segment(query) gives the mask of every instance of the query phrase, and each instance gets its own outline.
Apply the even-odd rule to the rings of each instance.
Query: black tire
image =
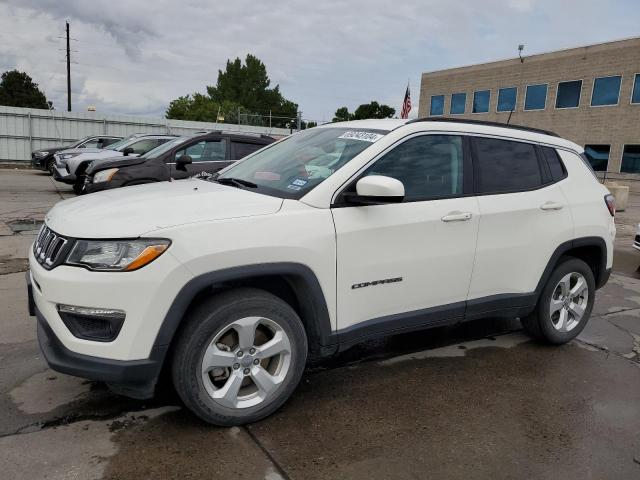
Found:
[[[84,176],[79,176],[75,181],[73,185],[73,190],[76,195],[80,195],[83,193],[84,183]]]
[[[593,308],[596,292],[594,275],[588,264],[579,259],[571,257],[563,257],[551,275],[542,291],[534,312],[530,315],[521,319],[523,329],[532,337],[543,342],[553,344],[564,344],[575,338],[586,326]],[[550,313],[550,306],[553,294],[561,279],[572,272],[583,276],[587,284],[588,298],[584,312],[578,324],[570,330],[564,332],[557,329]]]
[[[214,425],[227,426],[240,425],[257,421],[269,415],[281,407],[294,391],[300,380],[305,366],[308,348],[306,334],[301,321],[295,311],[285,302],[279,298],[264,291],[250,288],[243,288],[225,292],[203,301],[188,312],[176,342],[172,360],[172,376],[175,389],[186,406],[201,419]],[[233,408],[222,405],[216,401],[208,394],[203,382],[201,367],[202,358],[207,348],[216,335],[226,330],[232,322],[247,317],[265,317],[276,323],[287,334],[290,344],[290,362],[286,375],[275,391],[271,399],[265,400],[257,405],[244,408]]]
[[[54,171],[55,164],[55,160],[56,159],[52,158],[48,160],[46,164],[45,169],[50,175],[53,175]]]

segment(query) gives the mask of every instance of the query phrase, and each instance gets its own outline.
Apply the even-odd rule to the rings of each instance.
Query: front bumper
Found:
[[[76,176],[71,174],[67,171],[65,166],[58,166],[56,163],[53,174],[54,179],[63,183],[72,184],[76,181]]]
[[[92,183],[91,179],[88,176],[85,181],[83,189],[83,193],[93,193],[114,188],[116,188],[120,185],[114,185],[109,180],[108,182]]]
[[[88,379],[109,383],[112,389],[118,393],[139,399],[152,398],[168,346],[154,346],[148,359],[126,361],[103,358],[77,353],[67,348],[56,335],[35,303],[31,274],[28,270],[26,275],[29,315],[37,317],[37,337],[40,348],[50,368],[61,373]]]

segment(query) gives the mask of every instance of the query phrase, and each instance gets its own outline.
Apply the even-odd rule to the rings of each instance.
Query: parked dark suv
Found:
[[[101,149],[122,139],[123,138],[118,136],[98,135],[94,135],[85,137],[69,145],[58,147],[50,147],[32,151],[31,156],[31,163],[32,167],[47,171],[52,174],[55,167],[55,163],[54,154],[60,150],[84,148],[96,148]]]
[[[127,157],[96,160],[87,168],[83,193],[89,193],[126,186],[185,178],[204,173],[212,174],[248,155],[275,141],[275,139],[265,135],[235,134],[216,131],[187,136],[179,137],[135,158]]]

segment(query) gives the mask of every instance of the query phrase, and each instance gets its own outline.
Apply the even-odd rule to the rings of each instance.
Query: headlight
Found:
[[[114,175],[118,172],[119,168],[110,168],[112,169],[108,169],[100,171],[99,171],[94,175],[93,179],[93,183],[97,183],[106,182],[110,181]]]
[[[35,152],[35,157],[40,158],[42,158],[48,155],[50,153],[47,151],[42,151],[38,152]]]
[[[76,152],[78,153],[70,153],[62,154],[61,153],[60,158],[64,160],[72,158],[77,156],[81,154],[81,152]]]
[[[160,256],[170,246],[170,241],[166,239],[137,239],[116,241],[108,240],[77,240],[67,258],[65,264],[83,266],[95,271],[132,271],[140,268],[148,264]]]

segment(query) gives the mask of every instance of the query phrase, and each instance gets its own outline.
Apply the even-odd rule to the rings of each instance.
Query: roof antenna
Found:
[[[523,49],[524,51],[525,45],[523,44],[519,44],[518,47],[518,52],[521,63],[524,63],[524,59],[522,55]]]

